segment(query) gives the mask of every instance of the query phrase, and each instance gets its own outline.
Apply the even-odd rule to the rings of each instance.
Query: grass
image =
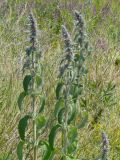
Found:
[[[45,80],[46,84],[44,89],[47,97],[46,107],[45,112],[51,114],[46,118],[50,118],[49,127],[53,127],[51,122],[55,119],[51,116],[53,112],[55,101],[55,94],[54,92],[57,81],[58,67],[62,53],[61,45],[63,46],[61,39],[61,31],[60,29],[62,24],[66,24],[67,27],[71,32],[73,23],[73,15],[71,10],[79,9],[78,5],[84,2],[76,0],[76,5],[73,0],[70,6],[68,2],[66,9],[64,5],[65,1],[60,1],[61,13],[61,19],[53,20],[53,11],[55,11],[56,5],[51,5],[52,1],[44,2],[39,0],[34,2],[22,0],[11,1],[0,3],[1,8],[0,25],[0,97],[0,159],[3,160],[10,152],[11,159],[16,159],[16,143],[18,143],[18,134],[17,127],[20,116],[17,104],[17,99],[22,89],[22,78],[23,80],[21,69],[23,64],[26,46],[28,45],[27,38],[27,17],[31,6],[38,22],[38,27],[42,36],[39,40],[45,56]],[[105,0],[97,1],[93,0],[92,2],[93,10],[96,6],[96,13],[93,14],[93,11],[90,7],[82,8],[82,12],[85,16],[90,41],[93,47],[92,57],[86,62],[86,65],[89,70],[89,72],[83,80],[85,87],[84,93],[81,97],[86,101],[87,105],[83,105],[89,114],[88,124],[81,130],[78,138],[80,143],[80,148],[76,155],[78,159],[82,155],[81,159],[92,160],[98,156],[101,150],[101,132],[104,131],[107,133],[110,143],[109,159],[120,160],[120,118],[119,111],[120,113],[119,101],[120,93],[119,70],[119,65],[115,65],[115,61],[119,56],[120,30],[119,28],[120,22],[119,7],[119,3],[117,0],[110,3],[108,14],[103,15],[103,9],[109,1]],[[103,91],[107,88],[109,81],[115,86],[111,96],[113,105],[110,105],[111,101],[105,102],[101,101],[100,96],[103,95]],[[104,110],[91,131],[89,126],[91,126],[95,115],[100,107]],[[40,9],[42,5],[46,7],[46,14]],[[29,102],[26,99],[25,106],[29,106]],[[47,138],[46,134],[43,138]]]

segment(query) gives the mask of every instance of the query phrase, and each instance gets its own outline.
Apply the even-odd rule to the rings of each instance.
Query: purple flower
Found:
[[[109,149],[109,142],[107,136],[105,132],[102,132],[102,140],[103,144],[102,153],[102,158],[103,158],[107,157]]]

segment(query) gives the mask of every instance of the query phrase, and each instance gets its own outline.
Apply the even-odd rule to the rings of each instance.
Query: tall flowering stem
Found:
[[[61,63],[59,71],[60,71],[59,76],[60,78],[63,77],[64,73],[67,68],[69,68],[69,67],[71,64],[74,58],[73,56],[72,41],[70,36],[65,26],[63,24],[62,26],[62,34],[64,42],[64,46],[66,55],[65,55],[61,61]]]
[[[75,30],[75,41],[76,45],[78,48],[83,47],[85,39],[86,34],[86,30],[85,23],[83,16],[77,11],[75,11],[75,21],[76,19],[75,27],[76,25]]]
[[[32,58],[31,74],[33,78],[34,77],[31,84],[31,87],[34,92],[35,89],[35,65],[36,59],[35,59],[36,57],[34,52],[36,49],[35,45],[36,43],[36,35],[37,31],[35,18],[34,17],[32,13],[31,12],[29,16],[30,30],[30,41],[31,45],[29,49],[29,54],[31,54]],[[33,115],[33,133],[34,149],[34,160],[37,160],[37,147],[36,143],[37,139],[37,131],[36,120],[35,122],[36,118],[36,114],[37,110],[35,102],[36,100],[35,95],[31,95],[32,101],[31,103]]]
[[[26,50],[26,62],[25,62],[23,67],[23,71],[28,71],[29,75],[25,75],[23,82],[23,84],[24,92],[21,93],[18,99],[18,105],[21,111],[21,105],[24,97],[29,96],[31,97],[31,106],[30,113],[26,115],[25,116],[25,117],[21,119],[18,126],[19,132],[20,137],[23,142],[25,142],[26,141],[25,132],[27,127],[28,122],[26,122],[30,119],[32,119],[33,127],[33,134],[32,138],[33,142],[32,144],[33,152],[33,160],[37,160],[38,155],[37,150],[37,124],[36,119],[38,118],[36,100],[36,93],[38,85],[38,80],[36,83],[36,77],[41,80],[41,75],[37,75],[38,73],[38,63],[37,65],[38,60],[37,56],[38,52],[36,51],[37,49],[36,45],[37,39],[37,30],[36,21],[33,15],[33,13],[30,13],[29,18],[29,46]],[[18,151],[18,158],[20,156]],[[19,150],[19,144],[18,146],[18,150]],[[30,143],[29,142],[29,141],[26,142]],[[24,128],[25,126],[26,128]]]
[[[87,73],[87,70],[84,64],[85,61],[87,56],[90,54],[90,50],[89,43],[86,31],[86,26],[85,21],[82,15],[77,11],[74,12],[75,17],[75,21],[74,36],[74,44],[75,60],[75,71],[76,83],[79,84],[80,84],[80,83],[82,76],[80,75],[83,75]]]
[[[77,101],[82,89],[82,85],[80,80],[83,75],[83,70],[84,66],[83,65],[85,60],[84,53],[85,55],[87,51],[86,45],[88,42],[86,41],[85,30],[85,25],[81,15],[76,11],[75,13],[76,17],[75,35],[74,40],[73,42],[71,39],[71,37],[66,28],[63,24],[62,29],[62,35],[64,43],[64,54],[60,64],[59,71],[59,79],[60,79],[62,83],[61,92],[60,90],[59,87],[60,89],[61,84],[58,83],[57,88],[58,91],[62,93],[61,94],[61,97],[56,99],[58,100],[57,103],[60,102],[61,98],[62,98],[64,102],[64,106],[60,111],[58,115],[61,115],[62,111],[64,113],[62,116],[63,116],[62,127],[63,142],[62,144],[64,153],[64,157],[66,157],[66,155],[70,153],[70,147],[72,146],[74,149],[74,152],[77,148],[77,132],[78,127],[75,121],[76,121],[77,110]],[[75,138],[72,142],[71,139],[70,141],[69,134],[71,130],[73,128],[68,126],[70,125],[71,127],[73,120],[74,122],[74,132],[75,130],[74,136],[75,134]],[[76,146],[73,147],[72,145],[74,141],[76,144]]]
[[[60,72],[59,74],[59,78],[62,79],[62,80],[64,84],[63,88],[64,102],[65,102],[64,104],[65,112],[64,110],[64,115],[63,132],[63,148],[65,156],[67,154],[68,140],[68,121],[69,107],[68,96],[69,98],[70,91],[72,80],[72,65],[74,57],[73,52],[72,45],[72,41],[70,36],[65,26],[63,24],[62,29],[62,33],[64,44],[65,51],[65,55],[62,60],[61,63],[59,71]]]

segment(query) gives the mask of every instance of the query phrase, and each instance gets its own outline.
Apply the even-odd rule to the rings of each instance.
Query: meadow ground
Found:
[[[65,24],[70,34],[73,35],[72,30],[74,23],[74,10],[80,11],[85,18],[89,40],[92,48],[92,51],[90,56],[85,63],[89,73],[81,80],[84,85],[84,90],[81,96],[82,100],[79,106],[81,112],[85,110],[88,114],[88,121],[84,128],[79,131],[78,138],[79,144],[76,157],[81,160],[91,160],[96,159],[100,152],[101,152],[102,144],[101,132],[106,132],[109,140],[109,154],[108,156],[109,160],[120,160],[120,82],[120,8],[120,2],[117,0],[65,0],[56,1],[44,0],[10,0],[6,1],[2,0],[0,2],[0,160],[10,159],[15,160],[17,159],[16,148],[19,139],[18,130],[18,122],[21,116],[17,103],[18,96],[22,90],[22,82],[23,78],[22,71],[22,67],[24,62],[25,52],[28,42],[28,19],[29,11],[32,9],[38,25],[38,44],[44,54],[45,76],[45,85],[44,89],[47,99],[46,98],[45,114],[49,120],[49,129],[52,125],[53,117],[53,112],[55,104],[55,89],[57,81],[58,68],[63,46],[61,38],[61,25]],[[29,106],[29,99],[26,99],[24,104],[26,113]],[[48,135],[43,135],[46,140]]]

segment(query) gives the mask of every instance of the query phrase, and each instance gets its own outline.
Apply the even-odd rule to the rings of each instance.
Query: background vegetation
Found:
[[[73,11],[76,9],[82,13],[85,18],[89,40],[92,47],[92,52],[90,57],[85,63],[89,73],[81,80],[84,85],[84,90],[81,96],[80,107],[81,114],[86,110],[88,114],[88,121],[85,127],[81,129],[78,135],[79,145],[79,149],[76,154],[78,159],[93,160],[98,156],[102,146],[101,143],[101,132],[105,131],[108,136],[110,145],[109,158],[111,160],[120,160],[120,105],[119,101],[120,85],[119,77],[120,57],[120,4],[119,0],[62,0],[58,1],[52,0],[12,0],[4,1],[0,0],[0,5],[0,160],[6,159],[9,155],[9,159],[17,159],[16,150],[16,146],[19,140],[18,130],[17,128],[19,120],[21,116],[17,104],[17,100],[19,95],[22,90],[22,82],[23,78],[22,71],[22,67],[24,63],[24,58],[26,47],[28,44],[28,36],[27,32],[28,28],[28,19],[29,11],[32,9],[38,24],[38,39],[40,47],[45,57],[45,86],[44,91],[47,98],[46,100],[45,113],[44,113],[49,121],[47,130],[49,131],[42,138],[46,139],[53,124],[54,118],[53,113],[55,102],[55,90],[57,82],[58,68],[62,53],[63,44],[61,40],[61,25],[65,24],[71,34],[74,23],[74,16]],[[26,112],[29,105],[29,99],[25,99],[25,106]]]

